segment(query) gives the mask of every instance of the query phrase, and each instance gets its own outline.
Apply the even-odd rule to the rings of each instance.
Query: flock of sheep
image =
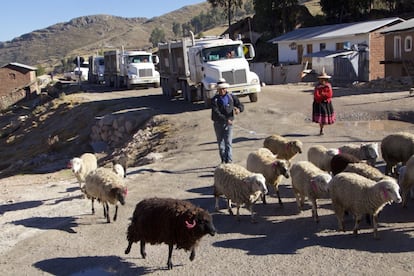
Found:
[[[137,204],[127,231],[127,235],[128,245],[125,254],[129,254],[133,243],[140,242],[140,250],[142,258],[146,258],[145,246],[146,242],[153,244],[157,244],[164,243],[169,245],[167,266],[169,270],[173,268],[172,259],[172,253],[174,246],[191,251],[189,260],[194,260],[196,247],[200,239],[206,234],[215,235],[216,231],[211,215],[206,211],[201,208],[194,205],[188,201],[169,198],[149,198],[143,200]],[[127,188],[124,182],[126,175],[126,163],[118,164],[114,164],[112,168],[98,167],[97,159],[93,153],[84,153],[80,157],[76,157],[70,160],[69,166],[79,182],[80,189],[88,199],[91,199],[92,207],[92,214],[95,214],[94,201],[97,200],[102,203],[105,218],[110,224],[109,203],[115,206],[115,212],[113,217],[113,221],[117,220],[118,203],[124,205],[127,194]]]
[[[402,132],[385,136],[380,144],[382,156],[386,164],[385,174],[375,167],[378,156],[378,143],[374,143],[358,145],[350,144],[337,148],[328,149],[320,145],[312,145],[308,151],[308,161],[292,162],[295,156],[302,153],[303,143],[298,140],[289,140],[278,135],[271,135],[264,140],[263,147],[248,154],[245,167],[238,164],[221,164],[214,170],[214,186],[215,208],[219,210],[219,199],[222,195],[226,198],[228,211],[233,216],[232,203],[237,207],[237,216],[239,220],[239,209],[243,206],[250,210],[251,220],[255,222],[253,207],[257,200],[261,200],[266,204],[266,195],[270,189],[275,191],[280,205],[283,205],[278,188],[283,178],[290,178],[299,213],[303,208],[306,197],[312,203],[312,218],[318,223],[317,198],[331,198],[334,211],[337,217],[339,230],[344,231],[344,216],[350,213],[356,218],[353,232],[356,236],[363,216],[373,221],[374,237],[378,238],[377,228],[378,214],[386,204],[403,202],[406,207],[408,194],[414,185],[414,134]],[[147,242],[154,244],[164,243],[169,245],[167,268],[172,269],[173,265],[171,259],[173,247],[180,248],[191,251],[190,260],[195,259],[195,249],[200,239],[207,234],[214,235],[216,231],[211,215],[207,211],[184,200],[168,198],[147,198],[137,204],[127,231],[128,246],[124,253],[129,254],[133,243],[140,242],[141,257],[146,258],[145,246]],[[70,166],[80,185],[80,189],[92,203],[92,211],[94,215],[94,200],[102,203],[106,220],[110,223],[109,204],[115,205],[114,222],[117,218],[118,203],[125,204],[127,189],[124,180],[126,173],[126,164],[116,164],[111,168],[98,167],[96,157],[90,153],[86,153],[81,156],[73,158],[70,162]]]
[[[218,199],[222,194],[226,197],[230,214],[233,214],[231,210],[231,203],[236,204],[238,216],[240,206],[244,205],[248,207],[251,213],[252,222],[255,222],[253,210],[254,203],[261,198],[265,204],[265,195],[270,188],[275,189],[280,205],[282,203],[278,188],[282,177],[291,178],[292,189],[296,198],[299,213],[302,209],[306,197],[312,204],[312,218],[319,223],[317,208],[317,198],[330,198],[337,218],[339,230],[344,231],[344,215],[351,213],[356,221],[352,232],[357,235],[361,218],[366,215],[368,221],[372,221],[374,235],[377,239],[378,215],[385,205],[393,202],[407,204],[407,197],[414,184],[414,133],[402,132],[385,136],[380,143],[381,154],[386,164],[385,174],[375,167],[376,161],[379,155],[378,148],[378,143],[371,143],[358,145],[348,144],[341,147],[328,149],[320,145],[314,145],[309,148],[307,153],[308,161],[292,162],[293,158],[298,154],[302,153],[303,143],[298,140],[289,140],[278,135],[271,135],[264,140],[263,147],[253,152],[248,155],[246,167],[236,164],[221,164],[216,168],[214,176],[214,195],[216,199],[216,210],[219,210]]]

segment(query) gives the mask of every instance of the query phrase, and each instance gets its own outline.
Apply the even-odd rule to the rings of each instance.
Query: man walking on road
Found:
[[[212,99],[212,119],[214,122],[214,128],[216,136],[219,149],[219,153],[221,158],[221,163],[232,163],[232,142],[233,126],[234,116],[243,111],[244,107],[238,98],[227,91],[229,85],[226,80],[222,78],[217,83],[217,93]]]

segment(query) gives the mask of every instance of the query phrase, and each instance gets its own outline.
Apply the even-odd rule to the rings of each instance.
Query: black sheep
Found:
[[[128,247],[125,251],[125,255],[129,253],[134,242],[140,241],[140,250],[142,258],[146,258],[145,243],[156,244],[164,243],[169,245],[168,261],[167,263],[168,269],[172,269],[173,265],[171,259],[174,244],[179,249],[191,250],[190,258],[191,262],[195,257],[195,249],[200,239],[207,234],[214,236],[216,232],[211,215],[206,211],[198,207],[187,201],[169,198],[151,198],[143,200],[137,204],[133,214],[132,220],[127,232]]]
[[[360,162],[360,159],[350,154],[346,153],[341,153],[334,155],[331,160],[331,171],[333,175],[335,175],[345,170],[346,166],[350,163],[353,163]]]

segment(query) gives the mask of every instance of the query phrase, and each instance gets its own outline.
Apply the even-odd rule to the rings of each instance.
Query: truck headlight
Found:
[[[259,80],[255,78],[253,80],[252,78],[251,84],[259,84]]]

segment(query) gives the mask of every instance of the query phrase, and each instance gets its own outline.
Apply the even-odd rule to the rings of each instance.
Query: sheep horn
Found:
[[[196,222],[194,219],[192,224],[187,221],[185,221],[185,222],[187,229],[191,229],[195,227],[196,226]]]

